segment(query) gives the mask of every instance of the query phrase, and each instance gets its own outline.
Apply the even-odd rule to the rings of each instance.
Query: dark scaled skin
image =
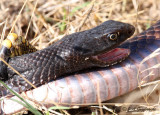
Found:
[[[92,29],[80,32],[79,32],[69,35],[66,36],[57,42],[46,48],[42,50],[32,53],[27,54],[20,56],[15,57],[10,59],[8,63],[27,79],[35,86],[39,86],[52,80],[54,80],[58,77],[66,74],[75,72],[86,68],[95,67],[104,67],[107,65],[106,63],[96,59],[92,57],[111,50],[118,46],[121,43],[131,36],[134,32],[135,29],[132,25],[115,21],[110,20],[105,22],[98,26]],[[30,89],[32,86],[29,85],[24,79],[17,75],[14,71],[9,68],[7,68],[8,79],[5,83],[11,87],[22,87],[17,89],[19,93],[20,92]],[[111,34],[116,34],[117,38],[115,40],[111,40],[110,37]]]

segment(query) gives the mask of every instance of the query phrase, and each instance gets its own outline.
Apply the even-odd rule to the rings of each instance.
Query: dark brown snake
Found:
[[[99,98],[102,102],[124,94],[132,91],[141,85],[145,83],[150,82],[160,77],[160,66],[156,66],[160,63],[160,20],[158,22],[145,31],[141,33],[135,37],[127,41],[120,46],[120,48],[128,48],[131,52],[129,57],[120,63],[110,67],[104,68],[95,69],[79,74],[75,74],[64,77],[51,82],[45,85],[40,86],[40,87],[30,91],[25,92],[27,98],[47,105],[47,107],[52,106],[56,103],[63,105],[73,105],[78,104],[82,105],[99,103]],[[15,102],[9,99],[5,99],[1,104],[4,112],[10,114],[14,113],[25,108],[19,105]],[[18,89],[13,84],[9,86],[14,89]],[[1,90],[1,93],[5,93],[6,90]],[[123,50],[117,50],[122,52],[119,54],[123,53]],[[112,57],[113,52],[110,52]],[[12,97],[15,98],[17,97]]]
[[[128,38],[133,34],[135,29],[132,25],[124,23],[114,21],[110,20],[105,22],[98,26],[92,29],[80,32],[75,33],[64,37],[62,39],[48,47],[42,50],[20,56],[18,56],[11,58],[6,58],[5,60],[15,69],[23,76],[27,79],[34,85],[36,86],[36,87],[49,82],[49,81],[54,80],[58,77],[81,70],[88,68],[95,67],[105,67],[114,63],[122,60],[122,58],[113,60],[114,61],[108,60],[110,61],[101,60],[101,54],[103,58],[104,53],[108,52],[116,47]],[[4,64],[2,62],[0,67],[1,73],[0,78],[10,87],[18,92],[26,91],[27,90],[31,88],[32,86],[28,84],[25,80],[18,75],[11,69]],[[129,53],[126,54],[125,57],[129,55]]]

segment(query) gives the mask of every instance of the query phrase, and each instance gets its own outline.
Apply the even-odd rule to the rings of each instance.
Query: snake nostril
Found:
[[[134,32],[132,30],[128,30],[128,34],[130,35]]]
[[[130,26],[130,28],[128,30],[128,35],[132,35],[133,34],[135,30],[134,26]]]

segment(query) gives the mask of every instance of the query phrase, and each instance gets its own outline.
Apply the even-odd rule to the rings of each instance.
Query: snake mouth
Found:
[[[96,56],[93,57],[100,61],[107,64],[105,65],[108,66],[116,64],[122,61],[128,57],[130,53],[130,49],[120,48],[114,48],[116,49],[112,49],[111,51],[101,54],[100,54]]]

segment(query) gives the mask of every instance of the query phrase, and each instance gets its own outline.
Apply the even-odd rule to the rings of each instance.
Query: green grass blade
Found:
[[[48,110],[48,111],[51,110],[58,110],[56,109],[60,110],[67,109],[72,109],[70,107],[58,106],[52,106],[54,107],[50,107]]]
[[[86,2],[82,4],[81,5],[76,7],[71,11],[70,16],[72,17],[74,14],[75,13],[79,10],[85,7],[91,3],[92,2]]]
[[[66,21],[65,23],[67,15],[67,12],[64,8],[63,12],[64,11],[63,19],[61,23],[59,25],[60,31],[63,32],[65,30],[66,26]]]
[[[18,103],[24,106],[24,107],[26,107],[28,110],[30,110],[32,113],[36,115],[43,115],[36,109],[26,101],[18,94],[16,92],[11,89],[3,81],[0,80],[0,82],[2,85],[5,86],[10,92],[19,98],[22,102],[19,101],[14,99],[10,99],[17,102]],[[24,102],[22,103],[22,102]]]

